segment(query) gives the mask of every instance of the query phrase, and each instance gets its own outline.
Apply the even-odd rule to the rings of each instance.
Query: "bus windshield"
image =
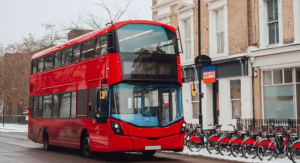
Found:
[[[175,33],[174,33],[168,29],[162,26],[142,24],[129,24],[117,29],[117,33],[119,42],[119,48],[121,53],[124,52],[134,53],[161,54],[176,54],[175,51],[176,40]]]
[[[181,96],[181,89],[179,86],[167,84],[145,85],[144,86],[127,84],[119,84],[114,86],[113,87],[113,93],[111,99],[111,117],[142,127],[144,126],[153,127],[166,126],[179,119],[183,117],[182,113]]]

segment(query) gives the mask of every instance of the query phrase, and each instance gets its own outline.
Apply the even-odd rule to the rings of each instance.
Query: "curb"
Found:
[[[210,157],[201,155],[191,155],[184,153],[177,152],[165,151],[158,151],[161,153],[165,153],[175,155],[179,155],[193,157],[207,159],[218,161],[222,161],[236,163],[260,163],[262,162],[257,162],[255,161],[251,162],[231,160],[227,159],[223,159],[214,157]]]

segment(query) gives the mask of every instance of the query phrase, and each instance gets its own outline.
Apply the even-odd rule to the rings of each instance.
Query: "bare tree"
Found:
[[[102,28],[105,24],[119,21],[124,15],[128,9],[132,2],[132,0],[126,0],[126,5],[124,6],[120,6],[118,2],[119,1],[114,0],[114,4],[109,4],[104,2],[104,0],[101,0],[101,3],[91,3],[94,5],[100,8],[100,9],[104,9],[108,15],[108,17],[99,16],[85,10],[83,14],[81,12],[78,16],[78,19],[75,21],[71,21],[71,23],[68,23],[62,24],[62,28],[66,31],[70,31],[74,29],[83,29],[85,26],[86,28],[96,30]],[[128,14],[129,19],[136,19],[138,15],[139,10],[136,12],[133,11]]]
[[[58,29],[56,29],[54,25],[50,24],[42,24],[45,29],[45,35],[39,39],[32,34],[27,35],[29,36],[23,38],[20,43],[16,43],[10,44],[4,47],[0,44],[0,54],[4,54],[4,56],[0,57],[0,100],[3,99],[5,100],[5,111],[7,115],[12,115],[20,113],[28,108],[29,100],[28,102],[29,87],[30,65],[30,61],[33,54],[48,48],[54,46],[64,40]]]

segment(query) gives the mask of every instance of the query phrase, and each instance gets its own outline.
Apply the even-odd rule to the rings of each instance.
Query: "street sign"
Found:
[[[203,82],[206,83],[214,83],[215,81],[216,67],[214,66],[206,66],[208,67],[204,67],[203,70]]]

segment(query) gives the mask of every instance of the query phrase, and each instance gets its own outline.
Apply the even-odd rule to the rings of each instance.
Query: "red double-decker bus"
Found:
[[[182,101],[181,94],[182,81],[181,68],[176,34],[176,30],[170,26],[152,21],[125,21],[112,24],[102,29],[87,34],[36,54],[32,57],[31,64],[28,138],[36,143],[43,143],[46,150],[53,146],[61,146],[82,149],[84,156],[90,156],[92,152],[117,152],[140,151],[146,156],[153,156],[157,150],[164,150],[181,151],[184,145],[183,134],[185,124],[182,112]]]

